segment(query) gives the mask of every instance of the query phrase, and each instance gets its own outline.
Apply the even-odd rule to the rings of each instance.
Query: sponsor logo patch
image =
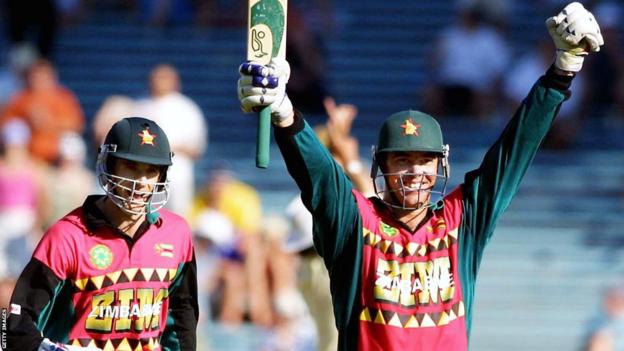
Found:
[[[113,258],[113,254],[109,247],[103,244],[99,244],[92,247],[89,252],[90,260],[93,265],[97,268],[102,270],[108,268],[112,264]]]

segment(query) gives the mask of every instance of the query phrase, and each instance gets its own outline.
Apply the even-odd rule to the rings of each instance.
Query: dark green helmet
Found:
[[[384,202],[392,207],[411,210],[416,210],[423,207],[408,207],[405,203],[398,200],[396,195],[387,188],[386,176],[399,174],[385,173],[385,154],[393,152],[428,152],[436,154],[439,159],[437,177],[442,178],[442,182],[436,182],[437,191],[430,188],[429,193],[439,198],[445,197],[446,185],[451,171],[448,162],[449,146],[444,144],[442,133],[439,123],[430,115],[415,110],[408,110],[395,113],[387,118],[384,122],[379,133],[377,145],[373,149],[373,161],[371,169],[371,175],[376,195]],[[402,183],[404,176],[417,176],[421,174],[409,173],[404,173],[400,175]],[[424,207],[432,206],[435,201],[420,205]],[[405,189],[401,188],[399,191],[403,192],[403,199],[405,199]]]
[[[408,110],[396,113],[387,118],[382,125],[378,138],[376,149],[376,153],[400,151],[415,151],[430,152],[444,154],[445,147],[440,126],[434,118],[427,114],[418,111]]]
[[[172,163],[172,154],[168,139],[163,130],[153,121],[139,117],[129,117],[119,121],[112,126],[105,139],[103,147],[113,157],[143,163],[162,166],[170,166]]]
[[[167,168],[172,165],[172,154],[167,137],[162,129],[153,121],[139,117],[129,117],[119,121],[112,126],[99,150],[96,168],[99,183],[109,198],[124,212],[135,215],[142,214],[147,214],[148,221],[153,223],[158,217],[156,212],[165,205],[169,197],[169,182],[167,178]],[[126,178],[114,173],[114,167],[112,161],[120,159],[163,167],[159,180],[151,183],[152,190],[147,192],[142,190],[142,184],[147,184],[137,179]],[[144,197],[138,197],[134,195],[141,195]],[[144,198],[148,198],[147,202]]]

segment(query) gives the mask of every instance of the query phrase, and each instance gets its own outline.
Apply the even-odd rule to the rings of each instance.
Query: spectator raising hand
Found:
[[[334,158],[344,169],[356,188],[368,195],[374,195],[372,183],[360,159],[359,152],[359,144],[357,139],[351,135],[351,129],[358,112],[357,107],[351,104],[341,104],[337,105],[335,101],[331,96],[324,99],[324,104],[327,114],[327,133],[329,140],[329,145],[328,147]]]

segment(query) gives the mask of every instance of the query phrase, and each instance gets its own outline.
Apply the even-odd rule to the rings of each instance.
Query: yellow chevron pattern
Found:
[[[457,228],[446,233],[444,237],[434,239],[422,244],[411,242],[404,246],[398,243],[385,239],[369,230],[364,228],[362,232],[363,234],[365,244],[380,250],[385,254],[392,253],[396,255],[424,257],[429,253],[443,250],[448,248],[457,242],[458,230]],[[436,224],[436,228],[446,228],[446,225],[442,219]]]
[[[142,339],[142,341],[136,340],[130,340],[126,338],[121,339],[110,339],[105,341],[103,340],[97,342],[92,339],[75,339],[70,341],[70,345],[81,347],[91,347],[95,348],[98,347],[104,351],[133,351],[156,350],[161,348],[158,337],[151,337],[148,339]],[[136,345],[133,349],[132,345]]]
[[[102,289],[106,277],[115,284],[117,284],[122,276],[126,278],[127,281],[132,282],[136,277],[138,272],[141,272],[145,280],[150,280],[155,271],[160,282],[169,282],[173,280],[177,274],[177,269],[159,268],[141,268],[140,270],[137,268],[129,268],[112,272],[102,275],[87,278],[77,279],[72,282],[75,287],[80,291],[84,291],[89,288],[92,289],[89,283],[97,289]]]
[[[407,315],[386,311],[386,317],[391,313],[390,318],[384,317],[383,310],[376,310],[366,307],[363,308],[360,314],[360,321],[393,326],[401,328],[421,328],[441,326],[447,325],[453,321],[465,315],[465,310],[463,301],[459,301],[450,308],[434,315],[433,313],[420,313]],[[373,320],[372,316],[375,316]]]

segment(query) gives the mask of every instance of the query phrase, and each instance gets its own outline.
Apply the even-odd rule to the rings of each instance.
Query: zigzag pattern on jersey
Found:
[[[74,280],[72,283],[78,290],[83,291],[98,290],[119,283],[144,281],[167,282],[171,282],[177,274],[177,268],[129,268],[120,270],[97,276]]]
[[[420,328],[442,326],[446,325],[453,321],[465,315],[464,303],[460,300],[450,308],[441,312],[429,313],[403,314],[391,311],[378,310],[366,307],[361,311],[360,320],[384,325],[388,325],[403,328]]]
[[[84,347],[96,347],[101,349],[104,351],[135,351],[156,350],[160,350],[161,346],[159,342],[160,337],[149,337],[151,338],[131,339],[126,338],[102,340],[84,339],[83,338],[71,340],[69,345]]]
[[[369,245],[375,249],[381,250],[385,254],[392,254],[398,257],[415,256],[421,257],[433,252],[447,249],[457,242],[458,229],[455,229],[448,232],[442,237],[434,239],[422,244],[411,242],[404,246],[394,241],[385,239],[380,235],[376,234],[365,228],[363,230],[364,241],[365,245]],[[435,230],[431,227],[427,227],[428,232],[432,232]],[[436,229],[442,229],[442,226],[437,226]]]

